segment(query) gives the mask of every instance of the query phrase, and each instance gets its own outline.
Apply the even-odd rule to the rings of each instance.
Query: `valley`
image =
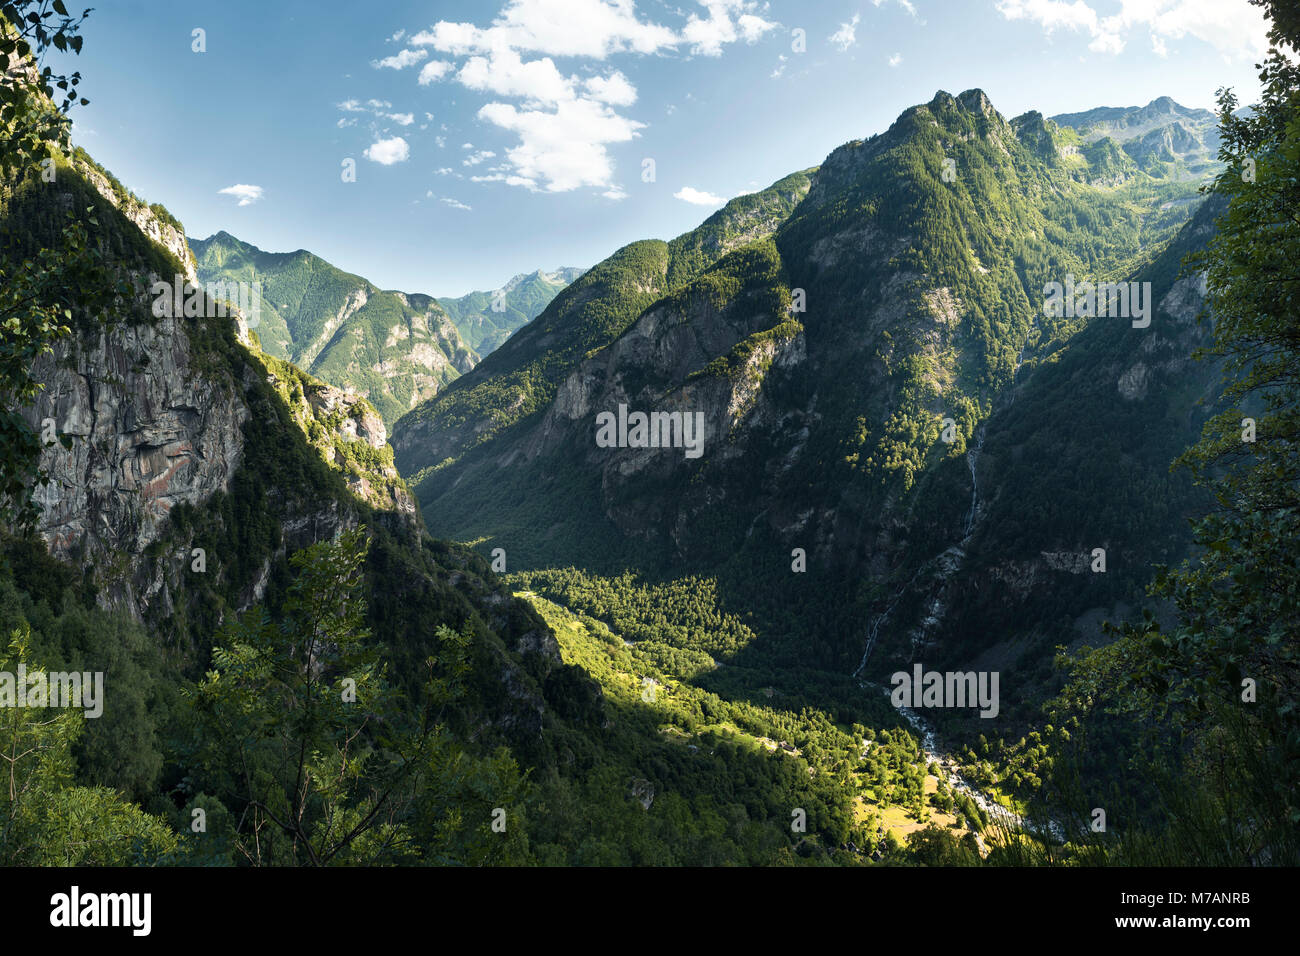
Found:
[[[58,3],[31,0],[1,11],[0,225],[0,684],[95,687],[94,702],[0,703],[0,864],[29,867],[1030,867],[1291,865],[1300,859],[1296,689],[1300,368],[1293,326],[1300,70],[1274,49],[1259,102],[1243,108],[1225,87],[1210,112],[1140,74],[1145,105],[1104,106],[1054,77],[1009,88],[1004,64],[979,63],[1015,115],[979,88],[916,94],[915,63],[857,40],[858,15],[751,75],[720,69],[701,98],[674,76],[652,97],[613,65],[701,77],[728,45],[753,58],[789,31],[750,0],[684,12],[583,0],[583,38],[547,4],[508,0],[494,21],[383,29],[383,55],[331,64],[314,109],[329,118],[297,140],[215,158],[196,150],[175,199],[201,240],[163,205],[140,198],[79,143],[101,141],[128,182],[176,183],[172,152],[123,152],[123,112],[68,119],[81,75],[54,73],[81,51],[80,23]],[[741,122],[828,68],[864,75],[833,115],[805,97],[787,135]],[[595,263],[517,273],[498,287],[450,297],[386,287],[283,241],[288,227],[401,288],[478,285],[549,260]],[[244,74],[209,75],[200,27],[178,75],[196,98]],[[1060,26],[1052,42],[1091,29],[1091,55],[1122,51],[1116,17]],[[905,4],[874,4],[871,43],[886,20],[953,30]],[[989,20],[1037,31],[1046,8],[996,4]],[[1300,49],[1300,22],[1269,0],[1275,46]],[[872,68],[900,78],[884,115]],[[1153,56],[1174,39],[1150,24]]]

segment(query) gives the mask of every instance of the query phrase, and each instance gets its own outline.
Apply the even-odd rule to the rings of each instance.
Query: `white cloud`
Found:
[[[472,24],[442,21],[410,38],[410,44],[430,46],[441,52],[457,56],[486,53],[505,48],[554,56],[573,56],[600,59],[617,52],[654,53],[674,46],[678,39],[671,29],[638,19],[631,0],[509,0],[489,28],[482,29]]]
[[[235,196],[239,199],[238,206],[248,206],[261,199],[263,195],[263,188],[255,185],[238,184],[218,190],[218,194]]]
[[[420,62],[429,56],[428,51],[423,49],[416,50],[407,48],[396,54],[379,60],[375,60],[371,62],[372,67],[376,69],[386,68],[401,70]]]
[[[752,45],[760,40],[765,33],[778,27],[777,23],[765,20],[753,14],[745,13],[737,18],[737,28],[741,38],[747,43]]]
[[[895,53],[889,57],[888,64],[891,68],[896,67],[902,62],[903,58],[901,54]]]
[[[691,53],[708,56],[720,56],[724,45],[742,39],[751,44],[757,42],[765,32],[776,29],[777,24],[763,19],[752,12],[758,5],[747,0],[699,0],[708,12],[707,20],[692,13],[682,31],[682,39],[691,45]],[[739,15],[735,21],[732,17],[733,13]]]
[[[443,167],[436,170],[435,169],[435,173],[439,175],[446,175],[453,174],[454,170],[449,167]]]
[[[896,0],[899,6],[903,8],[907,13],[915,19],[919,19],[919,14],[911,0]],[[878,8],[882,6],[885,0],[873,0],[873,5]]]
[[[388,101],[373,99],[368,100],[364,104],[355,99],[350,99],[337,104],[338,109],[346,113],[370,113],[376,118],[389,120],[403,126],[411,126],[416,118],[412,112],[403,113],[385,112],[392,105]],[[357,121],[356,116],[347,116],[339,119],[336,124],[338,128],[346,128],[356,125]]]
[[[514,184],[555,192],[566,191],[586,186],[610,187],[613,169],[606,144],[630,141],[644,124],[619,115],[592,99],[575,99],[558,104],[554,112],[518,109],[510,104],[490,103],[479,109],[479,118],[519,135],[521,144],[506,151],[506,156],[515,171]]]
[[[380,139],[367,148],[363,153],[366,158],[382,165],[391,165],[408,160],[410,152],[408,143],[399,135],[388,139]]]
[[[442,78],[454,68],[453,64],[447,61],[439,60],[433,60],[423,66],[418,76],[419,85],[428,85]]]
[[[457,200],[456,199],[444,197],[441,202],[453,208],[466,211],[470,211],[472,207]]]
[[[617,201],[627,198],[628,194],[621,186],[615,185],[600,194],[605,198]]]
[[[458,81],[469,89],[546,105],[554,105],[574,97],[574,80],[563,76],[549,57],[525,62],[516,51],[508,50],[493,51],[490,57],[472,56],[457,74]]]
[[[856,27],[860,21],[860,16],[855,13],[849,22],[842,23],[835,33],[829,37],[829,42],[843,52],[856,44]]]
[[[510,175],[503,173],[493,173],[488,175],[470,177],[470,181],[479,183],[490,182],[504,182],[509,185],[531,188],[535,186],[533,181],[517,175]]]
[[[725,203],[727,199],[687,186],[674,193],[674,197],[692,204],[706,206],[719,206]]]
[[[1206,43],[1228,59],[1257,60],[1267,49],[1267,24],[1259,8],[1242,4],[1227,3],[1222,0],[1121,0],[1120,12],[1104,17],[1085,0],[998,0],[997,9],[1007,19],[1037,22],[1049,36],[1059,29],[1086,33],[1090,36],[1089,49],[1095,52],[1117,54],[1123,51],[1134,30],[1141,29],[1151,34],[1153,52],[1160,56],[1167,55],[1167,41],[1191,37]]]
[[[422,86],[445,77],[490,98],[477,114],[479,119],[516,134],[518,144],[505,150],[504,163],[475,181],[497,181],[536,190],[557,192],[590,186],[617,194],[609,145],[634,139],[645,125],[620,111],[637,103],[637,88],[622,71],[575,70],[563,57],[602,61],[615,54],[654,54],[688,45],[691,53],[718,57],[726,44],[742,41],[753,44],[779,26],[761,15],[767,6],[755,0],[698,0],[704,12],[687,12],[680,31],[639,17],[634,0],[507,0],[485,28],[472,23],[441,21],[407,39],[409,47],[431,49],[458,62],[429,61],[419,73]]]
[[[587,79],[584,85],[591,97],[614,106],[630,106],[636,101],[637,91],[621,72],[616,71],[606,76],[598,76]]]
[[[496,153],[490,150],[482,150],[470,154],[462,163],[463,166],[475,166],[480,164],[486,160],[495,157]]]
[[[399,29],[387,39],[387,43],[395,43],[400,42],[406,33],[405,29]]]

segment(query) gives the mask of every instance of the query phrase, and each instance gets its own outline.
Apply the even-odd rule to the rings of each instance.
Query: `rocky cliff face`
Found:
[[[250,413],[235,391],[196,370],[190,337],[178,320],[162,319],[155,325],[136,325],[59,345],[54,354],[40,359],[35,372],[45,386],[34,406],[23,415],[38,432],[71,438],[70,450],[54,440],[47,444],[39,462],[50,482],[36,490],[35,499],[41,509],[39,529],[57,557],[107,569],[117,565],[124,556],[139,554],[162,536],[170,511],[179,503],[195,505],[226,489],[240,464],[244,442],[242,428]],[[150,600],[149,588],[124,576],[104,575],[115,601],[138,609]]]
[[[706,507],[718,490],[706,484],[681,487],[705,453],[718,462],[735,456],[751,429],[764,429],[779,412],[767,399],[762,387],[769,371],[787,373],[806,358],[804,332],[797,322],[784,323],[752,295],[716,307],[693,285],[680,296],[646,311],[618,340],[583,363],[565,380],[540,424],[519,447],[523,463],[554,453],[582,459],[584,467],[600,475],[601,507],[623,534],[650,540],[666,531],[680,541],[700,508]],[[652,429],[654,445],[669,437],[677,444],[669,447],[601,447],[596,440],[595,418],[602,413],[616,414],[620,406],[668,421],[666,429]],[[682,428],[689,416],[698,416],[698,448],[688,453]],[[680,488],[680,494],[646,497],[635,492],[645,485]],[[509,467],[517,454],[512,451],[500,462]]]
[[[40,511],[38,530],[54,555],[84,569],[103,602],[155,623],[170,619],[200,593],[244,608],[262,596],[275,562],[297,549],[359,523],[367,506],[406,540],[417,540],[422,526],[413,499],[393,467],[384,424],[372,406],[354,392],[333,388],[263,354],[250,339],[243,318],[154,318],[145,302],[107,327],[83,324],[34,367],[43,389],[22,415],[45,441],[39,464],[49,480],[33,492]],[[137,231],[175,257],[187,279],[194,280],[193,262],[183,232],[162,209],[140,202],[90,159],[75,157],[70,171],[114,206],[116,217],[101,215],[101,227],[124,235]],[[284,475],[250,474],[300,459],[314,454],[333,471],[312,472],[313,485],[299,488],[289,469]],[[260,554],[249,539],[250,528],[260,528]],[[257,446],[258,461],[249,463],[250,440]]]
[[[629,244],[576,279],[534,320],[516,332],[461,381],[400,419],[394,426],[393,443],[401,471],[410,477],[429,467],[439,467],[545,407],[576,367],[627,330],[645,308],[687,284],[730,252],[770,235],[807,193],[811,181],[807,171],[791,175],[758,192],[734,198],[697,228],[670,241],[646,240]]]
[[[354,390],[336,387],[317,380],[288,363],[268,357],[245,339],[241,339],[265,368],[266,381],[281,397],[306,441],[318,452],[323,460],[342,473],[351,494],[372,507],[399,517],[403,525],[414,535],[422,526],[414,496],[407,488],[393,464],[392,452],[387,443],[387,431],[382,419],[372,405]]]

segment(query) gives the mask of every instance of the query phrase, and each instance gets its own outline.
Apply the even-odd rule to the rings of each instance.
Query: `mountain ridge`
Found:
[[[207,238],[189,240],[200,282],[259,281],[263,287],[257,335],[268,355],[290,361],[335,386],[355,389],[374,404],[388,424],[474,366],[481,359],[477,346],[489,350],[526,321],[562,287],[570,269],[514,276],[496,312],[493,293],[474,293],[457,300],[440,300],[433,295],[381,289],[362,276],[343,271],[305,248],[279,253],[265,251],[221,229]]]
[[[967,456],[1008,388],[1043,362],[1056,362],[1087,321],[1044,315],[1044,281],[1067,275],[1128,279],[1171,242],[1196,208],[1194,183],[1133,168],[1118,184],[1096,175],[1096,159],[1043,148],[1042,133],[1058,136],[1039,113],[1005,120],[980,90],[970,90],[910,107],[883,133],[837,147],[809,177],[807,193],[785,211],[768,238],[739,245],[670,291],[640,279],[576,285],[567,294],[624,316],[584,350],[567,346],[563,295],[532,327],[442,395],[397,421],[392,438],[399,470],[413,483],[433,533],[505,549],[516,568],[573,564],[595,570],[678,568],[728,577],[745,569],[797,606],[780,556],[799,546],[844,602],[826,627],[862,628],[916,533],[934,534],[933,519],[916,520],[921,507],[945,516],[948,545],[958,544],[971,491]],[[599,449],[592,437],[595,412],[621,407],[667,414],[703,411],[708,439],[703,457],[695,462],[648,448]],[[659,246],[632,244],[592,268],[587,279],[624,276],[629,258],[653,262],[650,276],[668,271]],[[524,369],[547,369],[556,384],[527,397]],[[817,629],[827,660],[846,661],[854,651]],[[948,504],[923,506],[935,485],[950,488]],[[462,399],[476,392],[497,397],[477,412]],[[742,592],[780,619],[774,599]],[[806,297],[806,311],[792,311],[796,289]],[[952,443],[939,440],[944,419],[951,421]]]

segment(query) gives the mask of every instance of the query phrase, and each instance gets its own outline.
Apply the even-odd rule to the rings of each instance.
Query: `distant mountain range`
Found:
[[[465,372],[535,315],[582,270],[564,269],[516,276],[498,292],[474,292],[456,299],[439,300],[427,294],[382,290],[362,277],[344,271],[306,250],[284,253],[269,253],[222,231],[206,239],[189,239],[200,282],[233,281],[262,282],[262,303],[255,333],[267,354],[291,362],[331,385],[352,389],[367,397],[389,424]]]
[[[485,356],[501,345],[511,334],[541,313],[556,295],[584,273],[586,269],[566,267],[551,272],[539,271],[514,276],[500,290],[471,292],[458,298],[441,297],[437,300],[456,326],[465,342],[481,356]]]
[[[1116,168],[1129,177],[1136,169],[1158,178],[1200,181],[1212,171],[1217,163],[1219,136],[1216,115],[1208,110],[1185,108],[1167,96],[1161,97],[1142,107],[1102,107],[1078,113],[1056,115],[1050,118],[1055,123],[1078,134],[1083,151],[1093,156],[1111,152],[1121,156]]]

